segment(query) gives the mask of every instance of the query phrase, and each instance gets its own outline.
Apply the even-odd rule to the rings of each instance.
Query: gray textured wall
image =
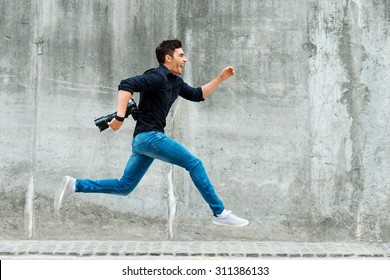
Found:
[[[194,1],[185,0],[135,1],[86,1],[0,0],[0,169],[0,206],[1,239],[93,239],[136,240],[240,240],[321,241],[390,241],[390,184],[389,113],[390,99],[387,93],[390,83],[390,4],[389,0],[300,1],[296,0]],[[184,80],[195,86],[202,85],[218,74],[224,66],[234,65],[237,76],[225,82],[206,102],[197,104],[178,99],[169,117],[166,132],[183,143],[202,158],[210,177],[227,208],[249,219],[252,223],[245,229],[229,229],[211,224],[209,210],[184,170],[156,161],[134,192],[127,197],[93,194],[72,196],[58,215],[53,212],[53,196],[63,175],[92,178],[120,177],[131,150],[130,144],[134,122],[128,119],[121,131],[99,133],[92,121],[116,109],[116,88],[120,80],[157,66],[153,49],[164,39],[177,37],[182,40],[189,60],[185,69]]]

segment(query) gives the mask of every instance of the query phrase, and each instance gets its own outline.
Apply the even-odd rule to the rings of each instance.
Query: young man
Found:
[[[102,193],[124,195],[131,193],[140,181],[155,158],[185,168],[189,173],[193,182],[213,212],[212,220],[215,224],[242,227],[250,223],[246,220],[238,217],[225,209],[223,203],[216,194],[213,186],[209,180],[201,160],[190,152],[182,145],[164,134],[164,128],[166,124],[166,118],[173,103],[180,96],[191,101],[199,102],[210,96],[223,81],[234,75],[234,67],[226,67],[215,79],[200,87],[194,88],[186,84],[179,75],[183,74],[183,68],[187,60],[179,40],[168,40],[162,42],[156,49],[157,60],[160,64],[158,68],[148,70],[142,75],[132,77],[121,81],[119,86],[117,116],[108,124],[115,132],[122,127],[127,105],[134,92],[140,92],[139,108],[140,112],[134,132],[132,143],[132,154],[128,161],[121,179],[92,180],[88,179],[76,179],[69,176],[65,176],[57,193],[54,201],[55,209],[58,211],[65,200],[76,192],[93,193]]]

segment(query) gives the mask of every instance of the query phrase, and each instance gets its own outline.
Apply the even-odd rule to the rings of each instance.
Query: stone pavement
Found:
[[[190,258],[268,258],[390,258],[390,243],[304,243],[282,242],[252,242],[228,241],[224,242],[180,241],[44,241],[11,240],[7,241],[0,241],[0,259],[35,258],[33,259],[45,258],[142,258],[151,258],[174,259],[178,258],[183,259]]]

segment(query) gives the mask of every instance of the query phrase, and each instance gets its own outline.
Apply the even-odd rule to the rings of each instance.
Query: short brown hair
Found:
[[[174,40],[166,40],[161,43],[160,44],[156,49],[155,51],[156,53],[156,57],[159,63],[161,64],[165,63],[165,56],[168,55],[173,56],[174,50],[180,48],[182,48],[182,42],[176,39],[172,39]]]

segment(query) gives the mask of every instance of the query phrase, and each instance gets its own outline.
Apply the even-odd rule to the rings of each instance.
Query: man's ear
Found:
[[[165,54],[165,64],[167,62],[171,62],[172,58],[172,56],[171,56],[167,54],[166,56]]]

